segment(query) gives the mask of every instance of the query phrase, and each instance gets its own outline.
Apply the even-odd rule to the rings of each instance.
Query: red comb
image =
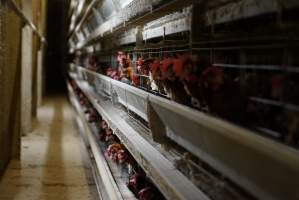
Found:
[[[155,60],[150,66],[151,71],[154,73],[158,72],[157,71],[160,67],[160,61],[159,60]]]
[[[176,75],[176,76],[180,76],[182,74],[184,66],[187,62],[188,61],[192,62],[191,57],[189,54],[185,54],[181,56],[180,56],[176,59],[174,60],[174,64],[173,69]]]

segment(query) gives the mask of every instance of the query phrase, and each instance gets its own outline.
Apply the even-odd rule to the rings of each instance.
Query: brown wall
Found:
[[[38,51],[41,52],[39,39],[32,31],[29,26],[24,24],[22,19],[10,8],[6,5],[2,4],[0,7],[0,98],[0,177],[11,159],[20,159],[20,147],[21,133],[26,134],[31,128],[31,117],[36,115],[38,94],[37,89],[40,84],[37,80],[42,80],[42,77],[39,77],[37,72],[38,66],[37,61]],[[38,25],[38,28],[42,34],[45,29],[44,25],[45,7],[45,1],[31,0],[14,0],[21,9],[28,19],[32,20],[34,24]]]
[[[11,158],[19,158],[20,136],[20,80],[21,58],[20,46],[21,36],[21,20],[10,10],[4,6],[0,6],[1,29],[0,42],[2,46],[0,53],[0,71],[1,69],[0,78],[0,126],[0,174],[5,168]]]

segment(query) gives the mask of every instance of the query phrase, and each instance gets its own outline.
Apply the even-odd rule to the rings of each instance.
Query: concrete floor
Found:
[[[34,124],[34,131],[22,138],[22,152],[21,161],[12,161],[9,166],[0,183],[0,200],[79,200],[97,199],[96,192],[96,187],[92,178],[90,169],[88,166],[88,159],[76,126],[74,122],[74,114],[66,99],[62,97],[45,98],[44,105],[39,109],[38,118]]]

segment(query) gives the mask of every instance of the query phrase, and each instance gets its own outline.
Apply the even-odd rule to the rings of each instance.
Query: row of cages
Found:
[[[266,136],[271,137],[294,147],[298,147],[299,133],[298,122],[299,104],[298,76],[299,70],[299,61],[296,55],[298,48],[256,49],[240,49],[216,50],[210,49],[206,51],[200,50],[193,50],[190,54],[190,49],[183,48],[174,50],[168,49],[163,50],[159,49],[155,49],[135,52],[127,52],[127,58],[133,69],[134,75],[127,83],[146,91],[178,102],[198,110],[243,126],[256,131]],[[106,56],[98,56],[98,62],[95,71],[121,81],[119,77],[120,65],[117,59],[117,53]],[[88,59],[95,56],[86,55],[81,57],[77,64],[89,68]],[[182,62],[182,67],[182,71],[176,72],[176,63]],[[163,63],[168,63],[167,70],[163,69]],[[187,69],[191,62],[191,69]],[[159,65],[155,66],[158,61]]]
[[[84,121],[91,127],[90,129],[93,135],[96,139],[96,143],[98,147],[99,153],[103,155],[111,171],[112,176],[118,176],[112,179],[120,179],[121,184],[116,180],[117,185],[120,195],[121,196],[117,198],[128,199],[157,199],[162,200],[166,198],[163,195],[155,185],[146,174],[142,168],[134,158],[126,147],[118,137],[113,131],[109,124],[92,105],[88,98],[84,93],[78,86],[74,80],[69,80],[71,87],[76,99],[76,103],[80,106],[78,111],[84,116]],[[126,185],[127,189],[120,188]],[[105,188],[107,183],[103,183]],[[130,192],[126,191],[129,190]]]
[[[175,161],[173,155],[162,155],[159,150],[153,150],[156,145],[152,146],[152,142],[142,139],[133,133],[128,134],[128,129],[124,130],[118,126],[131,121],[130,125],[135,124],[128,115],[129,118],[120,117],[116,122],[111,117],[116,113],[121,116],[125,114],[122,110],[112,110],[108,111],[107,108],[99,108],[102,103],[107,104],[107,98],[98,98],[90,89],[79,76],[74,76],[74,74],[70,74],[70,81],[77,92],[79,91],[80,106],[87,114],[87,118],[91,127],[95,130],[96,138],[101,141],[100,145],[104,143],[114,142],[104,148],[105,156],[118,164],[118,168],[121,168],[121,179],[118,172],[111,174],[121,189],[123,187],[121,183],[125,182],[136,195],[134,187],[141,187],[136,185],[143,185],[141,181],[146,180],[150,184],[150,179],[158,186],[155,190],[153,186],[145,191],[141,190],[141,194],[146,194],[140,199],[163,199],[162,195],[158,191],[160,188],[166,199],[193,199],[195,195],[202,199],[217,199],[230,198],[230,196],[237,196],[242,195],[242,190],[228,182],[218,175],[213,175],[202,169],[198,163],[190,160],[188,155],[185,159]],[[105,89],[108,95],[108,80],[104,78],[102,82],[102,93]],[[138,127],[138,134],[143,134],[140,132],[147,132],[143,127]],[[118,147],[121,143],[120,151],[113,153],[114,147]],[[133,170],[134,172],[128,183],[128,173]],[[100,131],[98,136],[99,129],[93,127],[104,127],[105,130]],[[179,158],[180,153],[176,152],[175,160]],[[137,173],[136,176],[136,166],[141,166]],[[128,195],[124,195],[124,199],[131,199]],[[110,167],[113,171],[113,163],[109,162]],[[132,163],[132,154],[136,162]],[[148,175],[146,179],[143,178],[146,173]],[[217,185],[221,181],[223,185]],[[86,106],[93,109],[86,109]],[[102,165],[101,161],[98,165]],[[176,180],[180,180],[179,184]],[[203,190],[206,194],[202,194]],[[122,181],[117,181],[119,178]],[[140,152],[140,146],[142,149]]]
[[[88,18],[85,26],[81,28],[80,32],[75,33],[72,38],[72,43],[77,43],[86,39],[93,34],[94,31],[100,27],[99,34],[103,34],[133,19],[143,15],[150,12],[154,9],[162,6],[170,2],[170,0],[153,0],[147,1],[143,0],[133,1],[116,1],[106,0],[101,3],[95,8],[93,8],[93,15]],[[182,14],[178,12],[178,13],[168,17],[162,21],[165,23],[178,18],[178,16],[182,15],[186,16],[189,12],[186,13],[186,10],[182,10]]]
[[[93,16],[88,19],[94,24],[79,38],[74,38],[71,42],[71,47],[78,50],[71,57],[70,75],[84,82],[98,95],[108,97],[116,108],[120,105],[128,111],[129,115],[149,129],[148,135],[157,143],[165,145],[173,142],[193,156],[197,162],[196,167],[203,168],[210,173],[206,176],[216,175],[216,185],[223,180],[228,187],[221,187],[221,192],[213,192],[209,183],[203,184],[201,176],[187,170],[186,159],[176,166],[197,186],[213,199],[249,199],[257,197],[261,199],[292,199],[297,195],[293,188],[297,183],[296,179],[289,180],[285,177],[297,177],[299,137],[299,92],[298,87],[299,59],[297,55],[299,48],[297,36],[298,2],[287,0],[278,4],[270,0],[257,1],[253,0],[235,1],[209,1],[210,10],[203,9],[199,2],[190,7],[185,5],[175,9],[171,7],[184,1],[160,1],[154,6],[149,6],[141,13],[142,7],[137,7],[144,1],[133,1],[123,6],[119,16],[127,12],[130,7],[136,9],[121,23],[115,12],[108,18],[97,21]],[[168,10],[163,14],[159,14],[159,10],[164,4]],[[145,2],[154,5],[152,1]],[[145,11],[151,10],[148,15]],[[205,26],[200,25],[204,21]]]
[[[127,184],[128,189],[132,192],[131,197],[127,195],[122,197],[125,199],[130,198],[134,196],[138,199],[154,199],[161,200],[165,198],[159,190],[146,174],[142,168],[126,148],[122,142],[110,127],[108,123],[102,117],[93,106],[84,93],[76,83],[75,79],[70,79],[70,84],[80,106],[81,112],[85,114],[85,119],[92,128],[93,133],[98,142],[97,143],[102,151],[102,153],[109,164],[111,168],[116,168],[117,176],[121,175],[121,180],[125,184]],[[209,166],[201,166],[205,164],[197,162],[190,154],[183,155],[179,152],[176,152],[176,156],[180,155],[182,159],[177,159],[174,164],[176,168],[180,170],[194,185],[207,194],[208,197],[212,199],[223,199],[240,198],[241,196],[245,199],[256,199],[234,184],[227,180],[219,174],[215,173]]]
[[[174,0],[159,0],[145,1],[135,0],[128,3],[122,3],[109,0],[106,0],[95,8],[91,8],[92,12],[86,22],[70,36],[70,46],[74,49],[80,49],[89,44],[91,41],[99,39],[105,35],[113,35],[112,43],[117,43],[120,45],[125,45],[148,40],[159,37],[163,37],[177,33],[186,32],[191,32],[190,37],[194,40],[200,40],[200,37],[193,35],[203,31],[203,38],[208,34],[226,33],[222,31],[219,31],[218,27],[229,32],[236,27],[227,24],[235,23],[239,26],[242,26],[242,30],[237,30],[244,33],[251,31],[250,27],[254,27],[258,24],[250,21],[256,17],[263,16],[265,20],[261,20],[260,23],[271,26],[274,22],[280,28],[287,28],[290,24],[289,22],[296,24],[298,4],[291,0],[286,1],[279,4],[270,0],[264,0],[256,3],[254,0],[234,1],[212,1],[206,4],[198,2]],[[176,4],[182,7],[174,9]],[[201,23],[202,28],[198,28],[198,23]],[[126,23],[131,25],[126,29]],[[114,34],[116,30],[122,30]],[[203,12],[198,14],[197,10]],[[264,29],[262,24],[260,30]],[[245,23],[240,22],[246,20]]]
[[[238,186],[233,186],[230,181],[226,182],[226,187],[222,188],[218,195],[213,192],[208,194],[220,199],[219,194],[223,196],[227,189],[240,192],[248,198],[253,198],[247,193],[243,193],[239,187],[244,189],[254,196],[272,198],[275,193],[275,199],[281,199],[281,193],[285,197],[286,193],[282,193],[280,188],[277,192],[272,190],[277,181],[294,182],[289,180],[284,180],[287,174],[294,172],[296,177],[297,172],[293,171],[293,165],[297,165],[297,153],[290,148],[249,131],[240,128],[211,116],[179,104],[143,90],[84,68],[73,66],[71,68],[71,77],[86,82],[95,93],[111,98],[111,102],[117,106],[119,104],[131,113],[133,117],[150,128],[149,136],[156,142],[162,144],[167,144],[169,139],[185,149],[190,153],[200,160],[198,165],[194,165],[203,167],[207,163],[211,168],[204,167],[207,172],[214,174],[215,170],[220,173],[220,177],[226,177]],[[202,185],[202,180],[186,174],[199,187],[205,191],[210,191],[209,186]],[[263,165],[264,169],[260,169],[259,173],[252,175],[252,167],[258,165]],[[187,159],[183,159],[181,165],[177,162],[177,166],[185,174],[185,164]],[[288,195],[293,197],[292,187],[288,187]],[[275,177],[270,184],[268,177],[275,173]],[[279,163],[279,169],[273,166],[274,163]],[[221,182],[221,178],[216,175],[218,181]],[[256,186],[262,191],[255,191]],[[237,193],[224,195],[234,195]]]

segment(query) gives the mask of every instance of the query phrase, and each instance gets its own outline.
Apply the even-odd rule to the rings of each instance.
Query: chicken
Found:
[[[119,80],[119,73],[117,69],[109,68],[108,68],[106,72],[106,75],[113,79],[118,80]]]
[[[105,120],[101,120],[99,123],[99,125],[100,129],[105,130],[108,126],[107,122]]]
[[[117,160],[119,164],[124,164],[127,160],[129,156],[129,152],[128,154],[127,150],[123,149],[120,149],[117,153]]]
[[[138,199],[141,200],[158,200],[156,190],[151,187],[146,187],[139,191],[138,195]]]
[[[109,146],[106,151],[106,153],[105,153],[107,157],[111,159],[115,162],[117,162],[118,157],[117,154],[119,150],[123,149],[122,145],[119,143],[114,143],[110,145]]]
[[[173,71],[174,59],[169,57],[168,58],[164,58],[162,61],[162,64],[160,65],[161,73],[161,80],[162,84],[166,89],[167,93],[171,99],[181,104],[188,105],[189,105],[190,101],[188,96],[184,88],[184,86],[176,76],[174,70]]]
[[[142,68],[144,61],[142,58],[138,58],[136,62],[136,71],[138,74],[142,74]]]
[[[184,86],[185,91],[190,98],[191,103],[192,107],[193,107],[202,111],[207,111],[208,109],[203,94],[202,86],[201,84],[199,71],[199,66],[196,65],[196,63],[201,65],[200,67],[204,69],[205,65],[203,62],[199,63],[197,57],[193,56],[193,57],[189,54],[185,54],[177,57],[174,61],[173,69],[176,76],[182,83]]]
[[[84,97],[83,93],[79,93],[78,98],[79,96],[79,102],[81,106],[83,106],[87,104],[87,100],[85,96]]]
[[[144,173],[136,173],[132,175],[131,175],[127,184],[128,188],[141,200],[164,200],[165,198],[163,196],[155,187],[147,178]]]
[[[125,82],[123,83],[131,84],[133,74],[133,70],[130,58],[124,54],[119,54],[118,59],[117,57],[119,64],[119,75],[120,81]]]
[[[144,89],[153,90],[151,86],[152,85],[150,77],[150,66],[151,64],[154,60],[151,58],[143,60],[144,59],[139,58],[136,63],[138,76],[139,76],[139,86],[143,88]],[[155,87],[154,89],[156,89]]]
[[[130,162],[130,155],[129,153],[122,144],[116,142],[110,145],[109,146],[106,151],[106,156],[113,160],[115,162],[119,164],[123,164],[128,162],[126,161]]]
[[[86,114],[90,113],[91,109],[91,105],[88,99],[87,98],[82,92],[75,82],[76,81],[71,80],[71,84],[74,89],[75,94],[78,98],[80,106],[81,105],[84,112]]]
[[[112,129],[108,127],[107,123],[103,120],[102,120],[99,125],[99,129],[100,139],[101,141],[107,143],[107,144],[116,142],[118,141],[116,136],[113,133]]]
[[[132,85],[136,87],[140,87],[140,80],[139,76],[134,74],[132,77]]]
[[[109,129],[108,125],[105,120],[100,120],[98,124],[100,139],[100,141],[104,142],[106,139],[106,133],[107,129]]]
[[[160,93],[161,94],[166,94],[162,84],[161,78],[162,74],[161,76],[160,63],[161,65],[160,60],[156,59],[150,65],[150,71],[149,75],[150,77],[151,89]]]
[[[222,69],[213,66],[208,68],[202,73],[203,87],[203,94],[207,104],[211,113],[215,115],[230,121],[237,123],[242,123],[246,122],[246,118],[245,114],[247,103],[247,97],[241,89],[239,82],[230,79],[225,77]]]
[[[91,108],[88,113],[88,122],[91,123],[95,123],[99,120],[99,116],[96,110],[92,108]]]
[[[100,138],[99,136],[100,141],[105,142],[106,136],[106,130],[102,129],[103,130],[99,130],[99,132]]]
[[[91,107],[91,105],[89,101],[88,100],[80,90],[80,93],[78,95],[79,100],[79,104],[81,105],[84,112],[86,114],[90,113]]]
[[[112,129],[111,129],[107,127],[105,130],[105,141],[106,143],[110,142],[114,142],[116,139],[115,135],[113,133]]]
[[[140,173],[136,173],[131,176],[130,175],[129,182],[127,184],[128,188],[136,195],[138,194],[140,190],[141,190],[147,186],[147,181],[145,175]]]
[[[122,62],[124,58],[127,58],[126,54],[124,52],[120,51],[119,51],[117,56],[117,60],[120,64]]]

